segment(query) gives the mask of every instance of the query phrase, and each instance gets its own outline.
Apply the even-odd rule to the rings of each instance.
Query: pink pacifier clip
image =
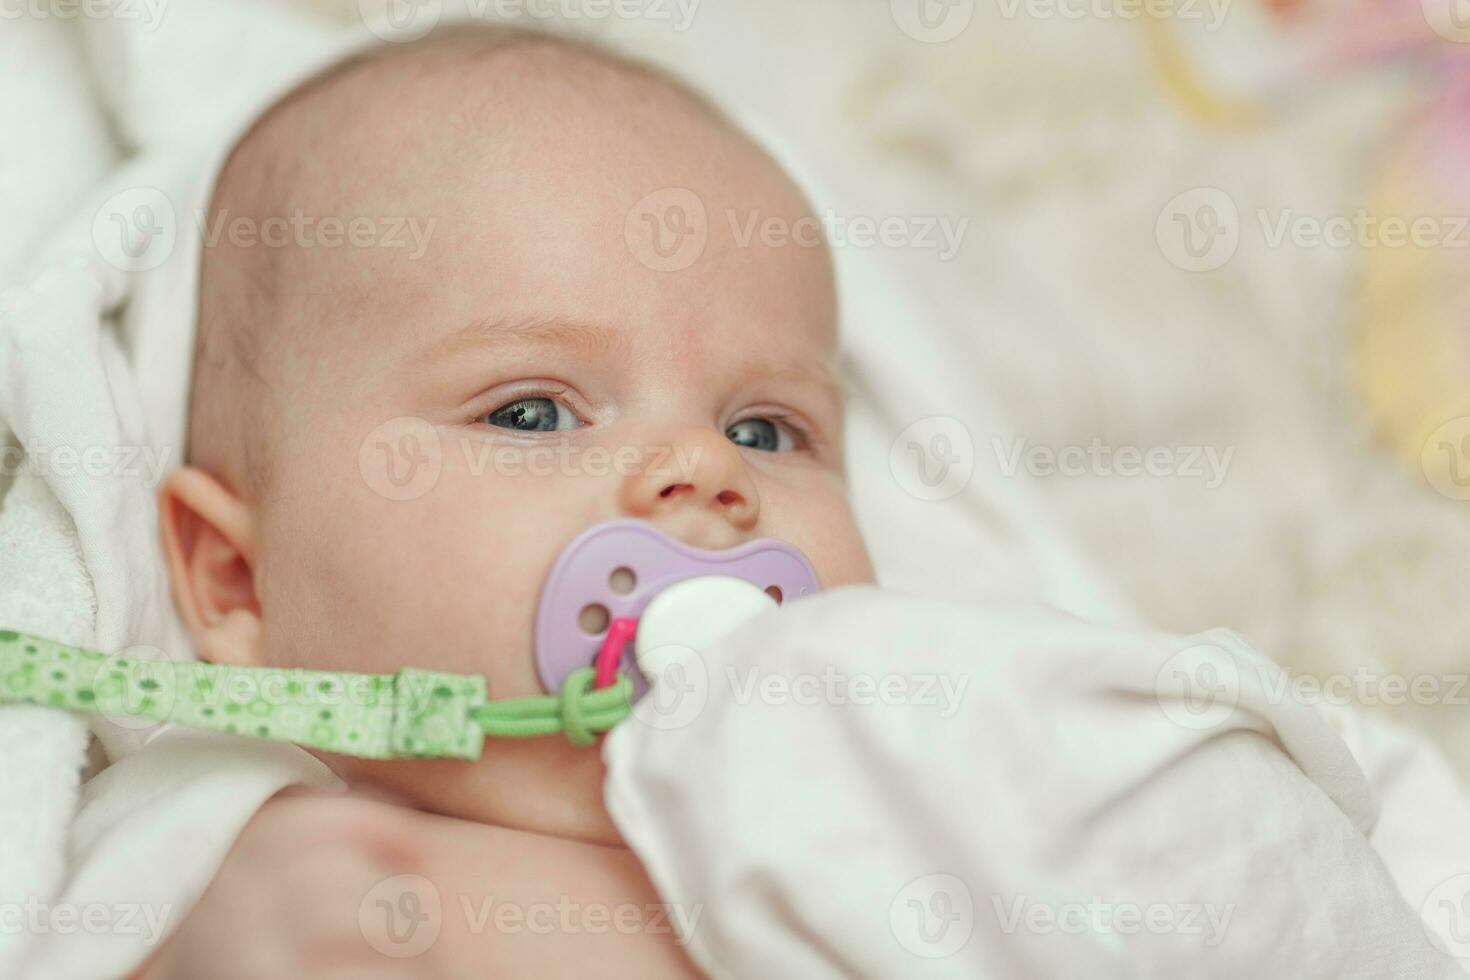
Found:
[[[594,689],[602,689],[610,686],[616,681],[617,671],[622,659],[624,649],[636,634],[637,618],[618,618],[611,621],[605,638],[597,654],[595,663],[596,669]]]

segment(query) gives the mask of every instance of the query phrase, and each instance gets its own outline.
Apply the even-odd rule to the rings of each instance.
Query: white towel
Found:
[[[29,54],[7,61],[5,119],[19,136],[7,148],[5,188],[21,203],[12,213],[31,222],[7,229],[0,296],[0,421],[7,451],[0,514],[0,617],[5,626],[109,651],[141,646],[191,656],[169,599],[157,538],[155,493],[161,472],[179,464],[192,332],[193,251],[185,234],[162,267],[131,272],[116,238],[156,195],[177,202],[181,229],[223,142],[218,130],[239,126],[244,110],[328,47],[324,29],[266,6],[200,2],[176,8],[156,26],[122,16],[81,21],[40,18],[7,23],[6,44]],[[143,749],[148,732],[89,719],[111,759],[124,760],[81,788],[89,721],[42,708],[0,707],[0,976],[95,978],[126,975],[150,953],[155,934],[128,928],[122,920],[172,922],[199,894],[241,826],[266,797],[290,782],[333,783],[326,768],[302,750],[173,732]],[[108,924],[101,931],[65,927],[72,916]],[[180,112],[162,96],[192,101],[193,113]],[[240,43],[239,32],[248,21],[255,45]]]
[[[12,135],[0,160],[0,210],[8,219],[0,244],[0,286],[10,282],[49,231],[72,209],[75,200],[109,168],[116,154],[95,101],[75,33],[59,21],[9,20],[0,35],[0,129]],[[0,710],[0,900],[8,906],[27,894],[50,894],[64,870],[63,851],[68,820],[77,794],[77,772],[84,759],[87,735],[83,721],[40,709]],[[19,450],[13,432],[0,431],[0,493],[5,494],[0,514],[0,620],[19,628],[47,629],[58,637],[80,642],[93,639],[94,603],[91,585],[69,514],[40,477],[19,469]],[[12,391],[8,331],[0,331],[0,402]],[[16,295],[0,288],[0,323],[7,323]],[[5,974],[6,951],[18,945],[15,938],[0,933],[0,974]],[[19,138],[24,134],[39,134],[44,123],[46,140]]]

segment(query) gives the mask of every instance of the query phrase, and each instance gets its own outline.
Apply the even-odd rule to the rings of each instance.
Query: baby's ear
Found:
[[[170,474],[159,491],[160,529],[174,603],[193,639],[198,656],[205,661],[242,666],[262,665],[260,608],[255,591],[253,573],[255,542],[253,515],[250,506],[225,485],[198,467],[184,467]]]

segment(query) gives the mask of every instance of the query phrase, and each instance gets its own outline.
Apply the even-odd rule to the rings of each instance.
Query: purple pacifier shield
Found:
[[[539,678],[548,692],[558,692],[570,672],[592,664],[607,632],[588,634],[580,625],[581,614],[588,605],[604,607],[608,620],[638,616],[661,590],[680,581],[701,575],[723,575],[743,579],[785,601],[816,593],[820,588],[810,563],[798,549],[776,540],[761,539],[727,550],[696,549],[670,537],[649,524],[634,520],[617,520],[595,525],[574,539],[561,554],[543,586],[535,624],[535,651]],[[624,652],[620,668],[632,677],[637,697],[646,692],[646,684],[634,661],[636,639]],[[614,588],[631,580],[631,588],[621,593]]]

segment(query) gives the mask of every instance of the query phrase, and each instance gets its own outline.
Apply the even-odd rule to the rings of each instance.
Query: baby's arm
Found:
[[[471,974],[480,977],[586,977],[693,978],[701,976],[679,945],[666,908],[633,851],[578,842],[415,811],[426,872],[441,893],[445,928],[441,938],[448,962],[475,967],[493,963],[493,968]]]
[[[286,976],[455,978],[624,976],[686,978],[699,976],[661,916],[635,922],[632,909],[659,908],[660,899],[631,851],[578,843],[434,815],[360,797],[289,793],[270,800],[246,828],[210,886],[181,927],[133,980],[191,980],[200,976],[239,980]],[[390,881],[398,876],[420,876],[424,881]]]

